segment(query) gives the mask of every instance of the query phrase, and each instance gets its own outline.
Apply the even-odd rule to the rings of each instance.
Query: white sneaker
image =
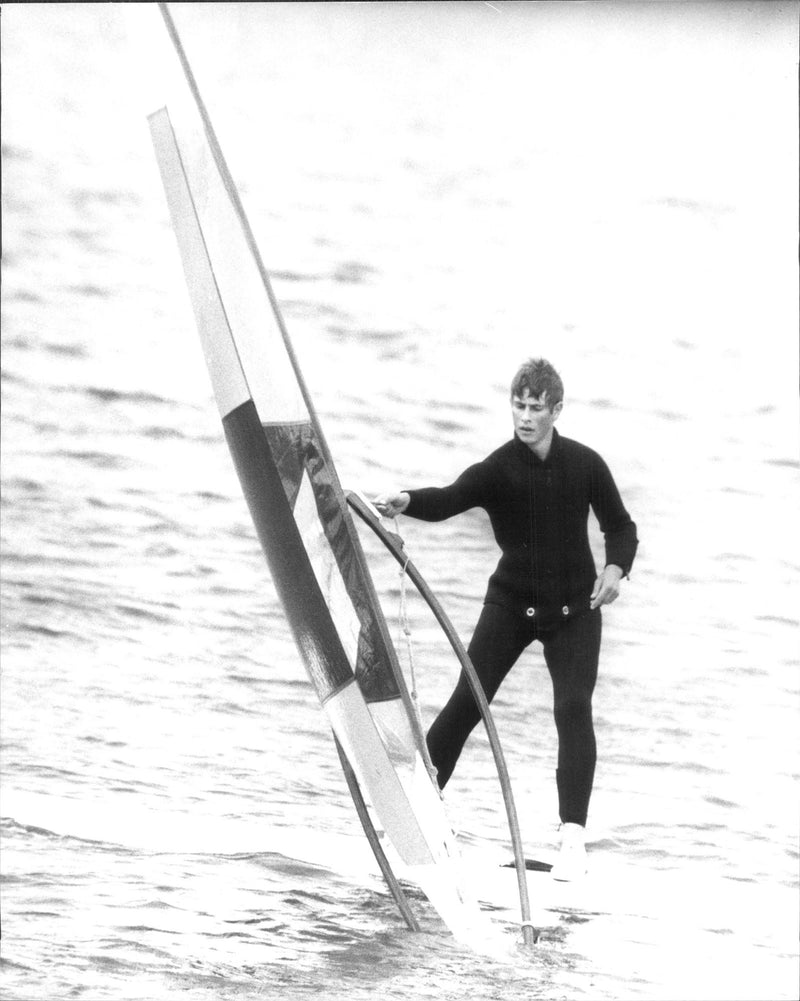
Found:
[[[579,879],[586,874],[588,866],[585,845],[585,830],[583,826],[573,823],[564,823],[561,828],[561,847],[559,855],[551,871],[552,878],[559,881],[571,881]]]

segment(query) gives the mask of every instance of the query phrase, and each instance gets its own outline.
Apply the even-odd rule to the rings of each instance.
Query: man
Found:
[[[561,826],[561,850],[552,873],[555,879],[572,880],[586,873],[585,828],[596,763],[596,750],[591,701],[597,675],[601,634],[601,607],[618,598],[621,579],[629,574],[637,546],[636,527],[626,511],[607,465],[594,450],[560,435],[554,427],[563,407],[563,384],[556,370],[544,359],[532,359],[521,366],[511,385],[514,438],[468,469],[450,486],[402,491],[375,497],[375,506],[386,516],[406,515],[428,521],[440,521],[479,506],[487,511],[502,556],[488,584],[484,605],[468,651],[489,701],[525,648],[539,639],[553,684],[555,721],[558,735],[557,785]],[[427,743],[441,789],[447,783],[469,734],[481,717],[463,671],[455,690],[428,732]],[[593,509],[605,538],[605,567],[597,574],[588,540],[588,514]]]

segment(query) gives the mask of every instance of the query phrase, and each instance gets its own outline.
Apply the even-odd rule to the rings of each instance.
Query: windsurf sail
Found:
[[[195,316],[225,434],[250,512],[305,668],[361,793],[410,877],[418,883],[456,937],[479,948],[491,929],[468,888],[453,834],[431,776],[426,747],[374,589],[356,529],[238,193],[228,170],[168,6],[159,4],[182,71],[166,105],[149,116],[150,129]]]

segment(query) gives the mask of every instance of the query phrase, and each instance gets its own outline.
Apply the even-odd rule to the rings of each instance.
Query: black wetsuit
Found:
[[[517,436],[465,471],[449,487],[409,490],[408,516],[437,522],[478,506],[486,509],[502,556],[488,584],[484,607],[468,650],[489,701],[525,647],[539,638],[554,685],[554,711],[559,740],[557,779],[561,821],[585,824],[596,759],[591,700],[597,673],[601,630],[600,610],[590,610],[590,596],[597,576],[588,537],[588,514],[593,509],[605,538],[606,564],[616,564],[628,575],[637,549],[636,528],[625,508],[607,465],[593,450],[555,432],[547,459],[541,460]],[[447,783],[468,735],[481,717],[463,673],[454,692],[428,733],[428,747],[442,787]]]

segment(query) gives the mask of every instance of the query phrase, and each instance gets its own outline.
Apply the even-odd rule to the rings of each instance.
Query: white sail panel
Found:
[[[251,395],[263,423],[309,420],[309,414],[285,345],[278,321],[262,275],[242,229],[241,221],[231,204],[231,198],[214,159],[210,154],[201,117],[191,103],[182,102],[179,114],[171,114],[172,122],[214,277],[226,310],[228,322],[235,341],[242,367],[247,374]]]
[[[158,161],[174,228],[182,251],[181,258],[188,287],[193,291],[191,300],[218,407],[222,418],[251,397],[232,337],[225,310],[219,295],[205,247],[204,240],[184,171],[167,110],[163,108],[148,117],[154,143],[159,153]]]
[[[369,711],[355,683],[345,687],[328,700],[324,707],[335,733],[352,765],[365,796],[375,811],[395,850],[407,866],[433,865],[438,860],[428,843],[415,812],[409,803],[395,769],[388,758]]]
[[[338,567],[336,559],[319,518],[312,485],[306,472],[303,476],[294,508],[294,515],[319,585],[325,597],[352,668],[356,665],[361,624]]]

